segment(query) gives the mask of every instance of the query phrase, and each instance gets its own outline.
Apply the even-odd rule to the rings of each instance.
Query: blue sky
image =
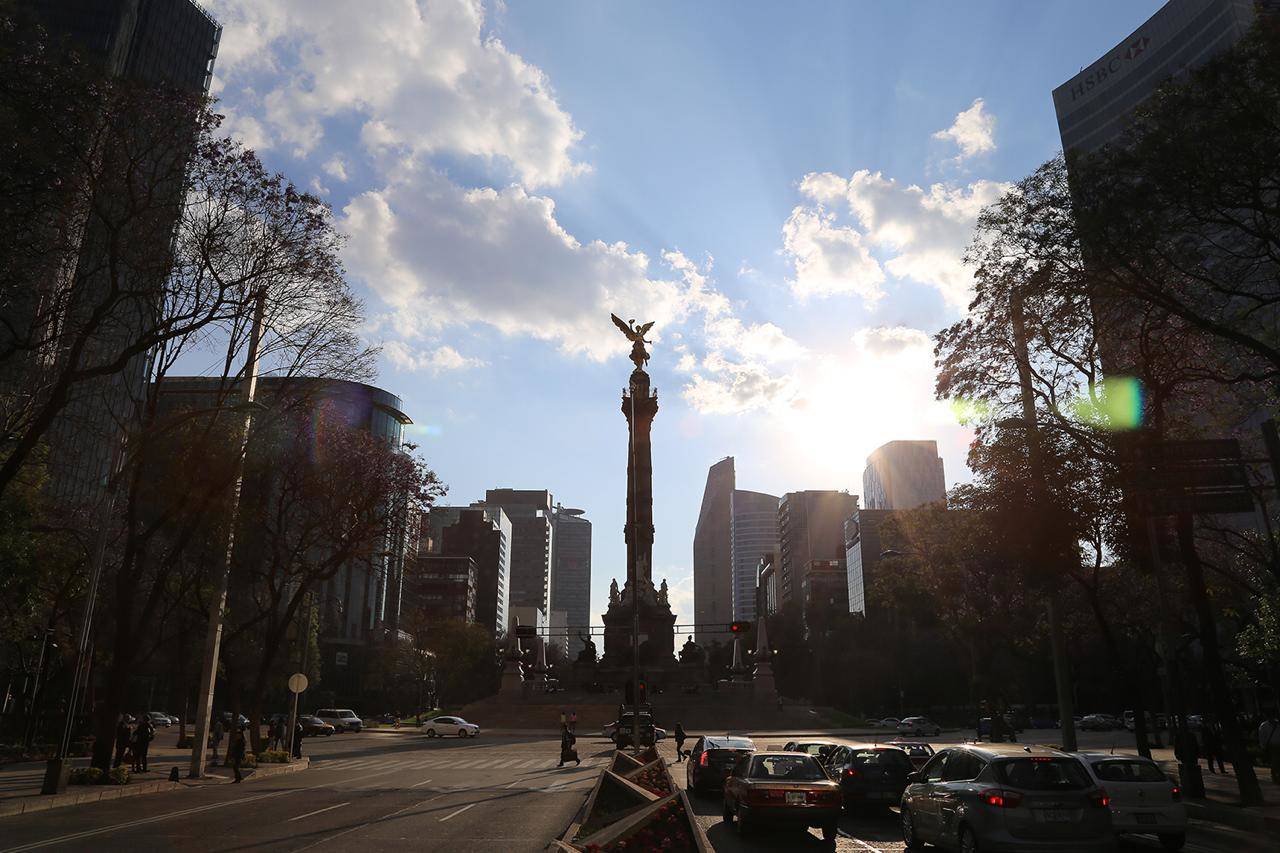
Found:
[[[215,0],[207,4],[226,27],[213,83],[228,130],[301,185],[326,198],[348,240],[344,256],[353,286],[368,302],[368,338],[384,347],[379,384],[404,398],[422,451],[450,487],[449,503],[469,503],[491,487],[546,488],[594,521],[593,613],[602,612],[610,578],[625,574],[623,541],[626,434],[618,399],[631,365],[608,313],[658,322],[650,372],[661,397],[655,428],[655,576],[668,578],[681,620],[692,618],[691,542],[707,466],[727,455],[736,456],[739,487],[779,494],[808,487],[860,490],[865,455],[887,439],[935,438],[943,450],[949,485],[963,480],[968,433],[933,396],[930,335],[963,315],[968,280],[959,259],[978,210],[1059,148],[1050,91],[1128,34],[1159,7],[1157,0],[975,0],[948,2],[475,2],[464,0]]]

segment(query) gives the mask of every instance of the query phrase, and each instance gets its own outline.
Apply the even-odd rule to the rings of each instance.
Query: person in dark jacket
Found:
[[[129,748],[132,738],[132,734],[123,714],[119,718],[115,733],[115,754],[113,763],[113,767],[119,767],[123,763],[126,752]]]
[[[293,740],[292,756],[299,760],[302,756],[302,751],[303,727],[300,722],[295,725]]]
[[[680,722],[676,722],[673,735],[677,751],[677,762],[682,762],[686,754],[683,748],[687,735]]]
[[[148,772],[148,757],[149,745],[155,737],[155,728],[147,717],[143,717],[136,726],[134,733],[133,747],[134,751],[134,772]]]
[[[246,754],[246,739],[244,730],[242,726],[237,726],[233,732],[228,744],[228,756],[233,770],[235,783],[242,782],[241,766]]]
[[[1225,774],[1225,770],[1222,740],[1216,722],[1205,719],[1201,735],[1203,743],[1202,750],[1210,773],[1221,773]],[[1215,760],[1218,766],[1218,771],[1214,770]]]
[[[567,726],[562,728],[562,735],[560,753],[560,761],[557,767],[563,767],[566,761],[574,761],[576,766],[581,764],[580,759],[575,748],[576,739]]]

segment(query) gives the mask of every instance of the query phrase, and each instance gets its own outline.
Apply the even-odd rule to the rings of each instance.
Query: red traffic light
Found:
[[[729,628],[730,632],[734,634],[743,634],[749,632],[754,625],[751,621],[744,620],[731,622]]]

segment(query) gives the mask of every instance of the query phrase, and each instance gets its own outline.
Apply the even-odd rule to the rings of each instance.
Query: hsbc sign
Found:
[[[1130,63],[1142,56],[1147,50],[1150,43],[1149,36],[1137,35],[1122,49],[1118,49],[1110,56],[1100,61],[1085,75],[1077,79],[1071,86],[1070,90],[1072,102],[1088,94],[1112,77],[1121,75],[1127,71]]]

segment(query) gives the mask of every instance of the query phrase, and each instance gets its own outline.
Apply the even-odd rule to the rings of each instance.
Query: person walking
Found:
[[[245,734],[243,726],[237,726],[234,730],[228,744],[228,755],[233,770],[235,783],[242,783],[241,765],[246,755]]]
[[[559,715],[559,719],[562,732],[567,730],[567,719],[566,712],[562,709]]]
[[[128,750],[132,739],[132,733],[125,718],[125,715],[121,714],[118,721],[115,734],[115,754],[113,763],[113,767],[117,768],[121,766]]]
[[[213,762],[218,762],[218,749],[223,739],[225,731],[226,730],[220,717],[215,722],[212,728],[212,735],[211,740],[212,754],[211,758]]]
[[[576,732],[577,716],[576,709],[571,709],[570,714],[570,730],[576,737]]]
[[[134,764],[135,772],[149,772],[148,759],[149,745],[155,737],[155,728],[148,718],[144,717],[139,721],[134,734]]]
[[[1225,768],[1222,742],[1216,721],[1205,720],[1202,733],[1203,741],[1203,751],[1210,773],[1219,773],[1226,774]],[[1215,772],[1214,767],[1215,760],[1219,769]]]
[[[272,721],[271,730],[271,742],[270,749],[274,751],[280,750],[284,748],[284,737],[285,723],[283,719],[276,719]]]
[[[682,726],[682,723],[677,722],[675,726],[673,735],[677,751],[677,763],[682,762],[685,756],[683,746],[687,736],[685,731]]]
[[[562,734],[560,750],[560,759],[558,767],[563,767],[566,761],[574,761],[576,766],[581,764],[580,759],[575,748],[576,739],[566,726],[562,730]]]
[[[295,759],[300,759],[302,756],[302,749],[303,727],[299,721],[295,726],[293,736],[293,743],[292,754]]]

